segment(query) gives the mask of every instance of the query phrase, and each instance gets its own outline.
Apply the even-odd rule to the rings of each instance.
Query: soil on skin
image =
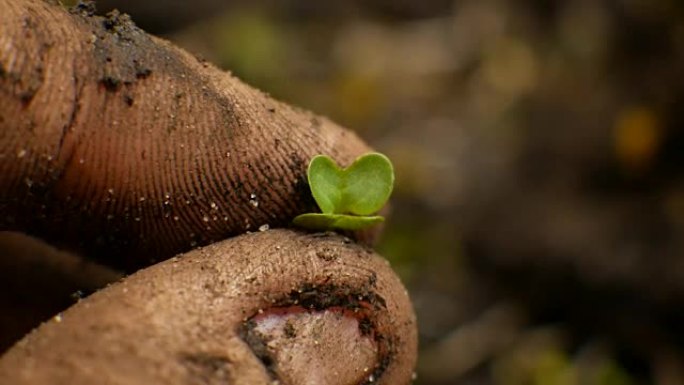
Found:
[[[311,361],[323,362],[315,369],[328,376],[338,372],[358,383],[404,384],[410,382],[417,344],[415,317],[405,290],[384,259],[341,236],[329,234],[304,234],[287,230],[270,230],[248,234],[201,248],[142,270],[83,299],[56,318],[44,324],[7,352],[0,360],[0,383],[24,384],[49,383],[57,385],[113,384],[124,379],[131,385],[158,383],[185,385],[200,378],[207,384],[234,383],[267,384],[275,380],[285,384],[307,383],[302,377],[312,372],[302,369]],[[264,330],[260,317],[275,316],[270,322],[281,322],[276,335]],[[321,254],[337,254],[335,259],[321,258]],[[42,362],[39,369],[31,362]],[[159,368],[152,374],[148,368]],[[338,351],[351,352],[340,356]]]

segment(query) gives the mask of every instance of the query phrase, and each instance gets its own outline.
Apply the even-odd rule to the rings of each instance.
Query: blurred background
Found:
[[[684,2],[677,0],[347,0],[311,1],[301,0],[103,0],[96,3],[101,15],[115,8],[130,14],[141,28],[168,39],[281,100],[313,110],[353,129],[396,163],[397,182],[391,218],[379,248],[408,286],[418,316],[421,346],[416,384],[551,385],[684,385]]]

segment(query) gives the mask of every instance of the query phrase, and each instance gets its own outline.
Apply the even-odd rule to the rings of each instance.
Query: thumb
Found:
[[[193,383],[229,384],[406,384],[410,382],[416,358],[416,319],[405,291],[385,260],[356,244],[335,235],[307,235],[285,230],[275,230],[240,236],[199,249],[142,270],[84,299],[53,320],[44,324],[19,342],[0,359],[0,383],[73,385],[98,384],[158,384],[177,385]]]
[[[355,135],[323,118],[278,102],[210,65],[160,39],[145,34],[124,15],[110,13],[107,18],[92,16],[86,6],[71,12],[38,0],[0,0],[0,36],[6,44],[0,44],[0,153],[0,230],[24,231],[81,252],[112,266],[133,270],[192,248],[265,226],[276,227],[286,226],[296,214],[316,209],[306,185],[305,172],[309,158],[323,152],[344,165],[370,149]]]

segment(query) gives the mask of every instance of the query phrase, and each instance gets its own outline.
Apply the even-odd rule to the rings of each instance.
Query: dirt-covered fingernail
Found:
[[[378,363],[378,348],[366,319],[356,312],[339,307],[333,307],[322,310],[311,311],[299,306],[289,306],[269,309],[261,312],[244,324],[242,336],[252,350],[262,361],[273,378],[283,385],[335,384],[362,384],[371,381]]]

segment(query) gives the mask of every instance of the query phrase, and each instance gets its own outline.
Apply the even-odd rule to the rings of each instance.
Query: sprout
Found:
[[[297,216],[293,221],[294,225],[313,230],[360,230],[385,220],[382,216],[372,215],[381,209],[387,201],[393,189],[394,177],[393,167],[390,161],[385,155],[378,153],[368,153],[355,160],[349,167],[342,169],[330,157],[323,155],[317,155],[310,162],[307,173],[308,181],[312,194],[322,213],[308,213]]]

